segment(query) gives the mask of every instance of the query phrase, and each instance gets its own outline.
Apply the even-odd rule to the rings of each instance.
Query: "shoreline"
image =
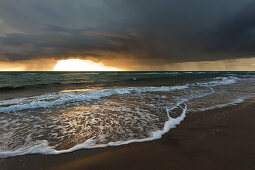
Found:
[[[253,121],[255,117],[255,101],[248,100],[243,103],[233,106],[229,106],[222,108],[195,113],[189,112],[183,122],[175,128],[164,134],[162,138],[157,140],[141,143],[134,143],[126,145],[111,147],[79,150],[74,152],[57,155],[40,155],[42,154],[27,155],[0,159],[0,166],[2,170],[19,169],[255,169],[255,149],[254,145],[255,139],[255,125]]]

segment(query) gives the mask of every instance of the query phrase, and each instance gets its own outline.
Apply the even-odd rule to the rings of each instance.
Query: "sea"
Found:
[[[255,72],[168,72],[165,71],[161,72],[0,72],[0,158],[4,158],[28,154],[58,154],[70,152],[81,149],[91,149],[100,147],[117,146],[137,142],[144,142],[159,139],[167,132],[171,133],[171,129],[181,125],[186,115],[190,113],[195,114],[195,113],[238,104],[255,97]]]

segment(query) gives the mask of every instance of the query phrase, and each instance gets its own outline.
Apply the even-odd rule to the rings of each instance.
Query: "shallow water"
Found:
[[[90,148],[112,146],[125,144],[133,142],[141,142],[158,139],[165,133],[180,123],[190,111],[197,112],[231,105],[242,102],[249,98],[254,97],[255,91],[255,72],[97,72],[99,73],[86,72],[1,72],[0,78],[0,157],[6,157],[32,153],[56,154],[68,152],[83,148]]]

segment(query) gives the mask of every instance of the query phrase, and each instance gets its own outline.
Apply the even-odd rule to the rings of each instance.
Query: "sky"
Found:
[[[129,0],[24,0],[0,0],[0,70],[52,70],[59,60],[70,59],[83,59],[103,63],[107,66],[120,68],[124,70],[237,70],[255,70],[255,0]]]

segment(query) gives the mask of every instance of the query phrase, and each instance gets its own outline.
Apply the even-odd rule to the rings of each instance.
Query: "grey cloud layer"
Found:
[[[104,53],[122,56],[126,56],[146,61],[152,59],[167,63],[187,61],[219,60],[232,58],[245,57],[254,57],[255,51],[255,4],[250,0],[217,0],[213,1],[205,0],[134,0],[63,0],[23,0],[0,0],[0,18],[6,24],[19,32],[6,34],[0,38],[0,58],[15,61],[28,59],[57,57],[61,58],[73,56],[92,56],[100,58]]]

